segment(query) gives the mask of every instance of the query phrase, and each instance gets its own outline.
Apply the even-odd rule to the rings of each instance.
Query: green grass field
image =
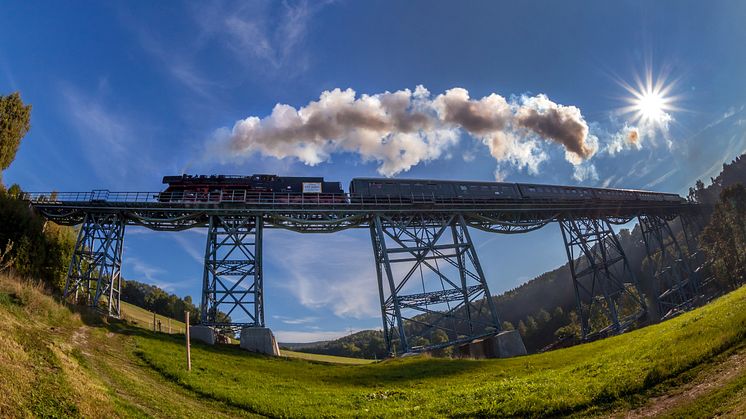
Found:
[[[351,366],[310,364],[299,360],[272,359],[235,350],[195,345],[192,352],[195,370],[187,374],[183,364],[183,350],[178,342],[166,336],[140,336],[136,338],[138,356],[169,379],[204,396],[268,416],[361,415],[401,416],[413,414],[459,416],[488,415],[514,415],[527,416],[567,414],[614,402],[644,391],[699,364],[731,347],[742,343],[746,334],[746,288],[742,288],[709,305],[664,323],[619,336],[563,350],[505,360],[457,360],[420,357],[391,360],[371,365]]]
[[[158,333],[120,321],[103,322],[92,314],[72,312],[34,287],[0,275],[0,416],[107,417],[202,417],[277,416],[293,417],[408,416],[469,416],[624,415],[637,409],[671,417],[723,415],[742,418],[746,413],[746,286],[704,307],[664,323],[605,340],[548,353],[503,360],[458,360],[415,357],[358,365],[269,357],[248,353],[230,345],[212,347],[194,343],[192,350],[193,371],[186,372],[183,336]]]
[[[129,303],[121,302],[121,318],[134,326],[148,330],[153,330],[153,312],[144,309]],[[310,361],[344,364],[368,364],[376,361],[372,360],[344,357],[306,353],[286,350],[282,350],[281,353],[284,357],[304,359]],[[156,320],[161,320],[161,332],[183,335],[185,328],[185,323],[160,315],[156,315]],[[170,323],[170,332],[168,326]]]
[[[153,330],[153,312],[151,312],[142,308],[126,302],[121,302],[121,309],[122,319],[132,323],[132,324],[146,329]],[[183,322],[160,315],[156,315],[156,321],[161,320],[161,331],[165,333],[169,333],[169,323],[170,325],[170,333],[181,334],[185,332],[185,324]]]

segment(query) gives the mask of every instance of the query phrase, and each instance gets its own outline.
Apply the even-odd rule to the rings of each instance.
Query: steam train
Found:
[[[340,203],[345,202],[344,193],[340,182],[327,182],[321,177],[281,177],[276,175],[262,174],[255,174],[250,176],[222,175],[184,175],[178,176],[165,176],[162,181],[169,186],[157,196],[160,202],[206,202],[221,201],[285,202],[290,203],[303,201],[303,196],[314,196],[322,203]]]
[[[532,199],[537,200],[588,201],[592,200],[607,201],[631,201],[686,202],[683,198],[676,194],[635,190],[498,182],[456,181],[405,179],[357,178],[351,181],[349,188],[350,196],[345,195],[340,182],[326,182],[323,177],[286,177],[264,174],[256,174],[249,176],[214,175],[199,175],[165,176],[162,181],[169,186],[157,196],[160,202],[220,202],[327,203],[381,203],[390,201],[400,203],[427,203],[473,201],[485,202]]]

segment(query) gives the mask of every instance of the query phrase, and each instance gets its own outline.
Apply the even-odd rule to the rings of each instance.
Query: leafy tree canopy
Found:
[[[13,161],[20,144],[21,139],[24,137],[30,128],[30,123],[31,105],[25,105],[22,100],[18,91],[6,96],[0,96],[0,170],[4,170],[8,168]]]

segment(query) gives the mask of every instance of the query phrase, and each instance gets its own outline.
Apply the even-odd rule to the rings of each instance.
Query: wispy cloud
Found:
[[[143,134],[142,129],[144,122],[140,119],[135,122],[121,112],[110,109],[101,98],[101,83],[99,87],[99,94],[95,95],[86,94],[69,84],[62,84],[61,89],[63,101],[61,110],[72,126],[77,130],[84,156],[98,177],[107,181],[113,187],[127,178],[131,186],[134,176],[146,176],[157,171],[150,156],[140,140]],[[138,132],[133,131],[133,127],[138,127]]]
[[[310,54],[305,44],[311,18],[327,4],[323,2],[274,2],[268,1],[231,3],[220,1],[195,2],[188,12],[187,19],[193,30],[181,37],[177,41],[155,31],[147,24],[123,11],[122,16],[126,26],[132,30],[144,51],[152,58],[159,67],[175,81],[212,103],[219,103],[219,90],[239,84],[247,77],[259,76],[263,79],[281,77],[286,78],[299,75],[306,70],[310,61]],[[218,65],[205,66],[205,62],[216,62],[216,60],[228,60],[234,70],[237,64],[242,70],[216,75]],[[228,53],[222,56],[216,52]]]
[[[157,276],[167,272],[161,268],[151,265],[145,262],[140,259],[133,256],[128,255],[124,260],[125,265],[128,265],[134,272],[150,282],[154,282],[158,280]]]
[[[201,38],[212,38],[229,50],[237,61],[247,68],[271,75],[282,69],[285,78],[299,73],[306,69],[310,58],[308,50],[304,47],[310,21],[315,13],[325,6],[324,2],[310,3],[306,1],[290,2],[281,2],[260,1],[229,4],[221,2],[203,3],[194,9],[193,17],[202,30]]]
[[[315,316],[298,317],[298,318],[276,315],[272,318],[276,319],[285,324],[292,325],[302,325],[312,323],[318,320],[320,318]]]
[[[186,232],[173,233],[169,235],[184,251],[190,258],[200,265],[204,265],[205,250],[204,250],[206,235],[202,230],[194,230],[195,232],[200,233],[200,238],[203,240],[201,245],[194,240],[194,237],[189,237],[184,234]],[[191,229],[186,231],[192,231]]]
[[[649,182],[643,186],[643,189],[650,189],[660,184],[678,172],[678,168],[674,168],[655,179]]]
[[[322,330],[316,331],[299,331],[277,330],[273,331],[278,341],[282,343],[302,343],[333,340],[347,335],[361,331],[363,329],[344,329],[346,330],[323,331]]]
[[[330,308],[336,316],[355,318],[369,318],[379,316],[378,298],[375,267],[369,241],[355,237],[351,232],[335,233],[334,240],[323,240],[323,245],[319,245],[318,238],[299,237],[298,233],[282,231],[273,231],[271,235],[266,234],[264,248],[265,253],[286,279],[280,282],[267,283],[268,287],[276,284],[297,298],[301,305],[313,309]]]

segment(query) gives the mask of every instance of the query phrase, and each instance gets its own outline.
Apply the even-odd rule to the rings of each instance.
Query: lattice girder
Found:
[[[201,324],[234,328],[245,326],[264,327],[263,286],[262,270],[261,266],[262,218],[254,215],[240,216],[226,216],[210,215],[206,245],[201,306]],[[230,317],[231,321],[219,317],[219,312]]]
[[[698,284],[690,265],[690,255],[684,252],[667,220],[661,217],[651,216],[638,217],[647,254],[652,267],[653,282],[660,318],[666,318],[682,310],[688,310],[693,304],[698,292]],[[684,236],[688,241],[686,228],[683,229]]]
[[[583,339],[596,334],[621,333],[648,312],[637,279],[630,268],[626,255],[608,220],[566,217],[559,221],[569,263]],[[605,322],[599,318],[598,311],[602,312]]]
[[[89,213],[81,226],[72,255],[63,296],[66,300],[72,296],[75,302],[83,300],[85,304],[103,311],[109,315],[118,318],[120,314],[121,272],[123,243],[125,222],[118,214]]]
[[[487,283],[469,234],[467,225],[462,215],[457,214],[415,214],[395,216],[375,216],[371,223],[371,236],[376,264],[385,338],[388,350],[392,353],[398,350],[404,352],[426,350],[435,346],[443,346],[489,332],[500,331],[500,325]],[[413,339],[430,337],[436,329],[445,332],[448,337],[448,342],[431,343],[420,346],[413,344]]]

